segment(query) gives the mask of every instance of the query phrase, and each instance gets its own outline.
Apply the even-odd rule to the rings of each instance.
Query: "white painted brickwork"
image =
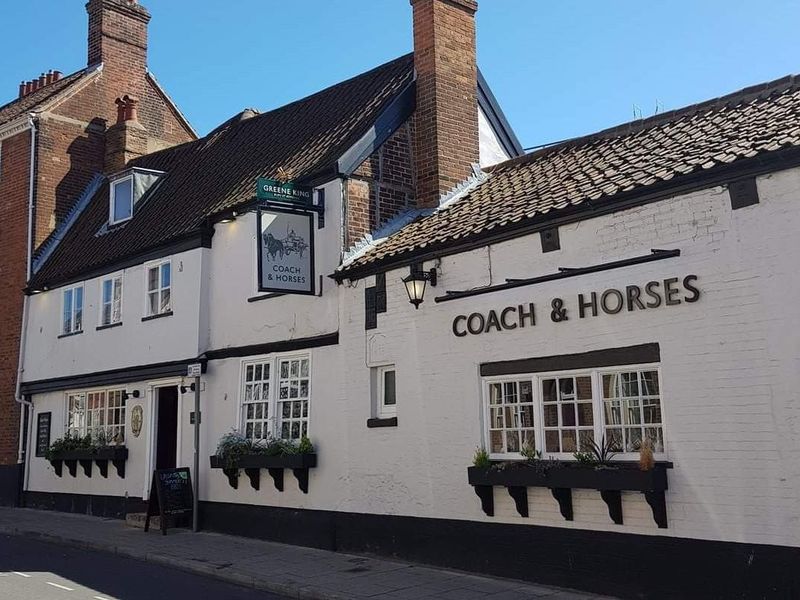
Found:
[[[336,287],[326,276],[323,298],[283,298],[248,304],[245,298],[253,292],[252,222],[246,218],[218,231],[208,257],[193,263],[208,291],[192,306],[200,326],[191,328],[188,341],[173,331],[177,318],[165,319],[161,337],[173,349],[162,359],[185,359],[190,346],[221,348],[340,332],[340,345],[309,350],[312,364],[310,433],[319,451],[319,466],[310,473],[309,494],[302,494],[288,471],[283,494],[275,491],[266,472],[256,493],[242,474],[238,491],[230,488],[224,475],[207,467],[220,436],[239,424],[240,358],[212,361],[204,378],[201,495],[202,500],[343,511],[539,525],[795,546],[800,545],[800,296],[800,168],[758,178],[761,203],[733,212],[725,188],[714,188],[560,228],[561,250],[543,255],[538,234],[440,260],[438,287],[429,289],[418,312],[409,303],[401,280],[407,268],[386,273],[388,311],[378,315],[378,330],[364,330],[364,288],[374,284],[374,278]],[[666,458],[674,462],[667,499],[669,529],[659,530],[641,494],[623,493],[624,526],[614,525],[597,491],[575,490],[573,523],[564,521],[548,489],[529,489],[530,519],[519,518],[505,489],[495,488],[495,517],[486,517],[467,479],[467,469],[483,435],[479,364],[486,362],[575,353],[655,342],[661,345]],[[695,274],[702,297],[697,303],[578,319],[577,294]],[[145,427],[139,439],[126,435],[131,449],[127,478],[56,478],[44,458],[32,458],[28,490],[137,496],[147,490],[146,448],[152,399],[144,395]],[[448,290],[462,290],[555,272],[560,267],[578,267],[648,254],[651,248],[681,249],[681,257],[438,304],[432,299]],[[536,327],[457,338],[450,331],[454,316],[536,302]],[[397,368],[398,428],[370,429],[370,366],[394,362]],[[325,276],[337,262],[341,231],[333,217],[318,235],[318,265]],[[58,374],[92,372],[82,361],[70,365],[67,354],[48,355],[55,342],[33,342],[30,353],[50,356]],[[36,412],[53,410],[53,439],[62,433],[64,394],[56,393],[34,397]],[[190,396],[181,397],[181,463],[191,465]],[[569,322],[551,323],[549,300],[561,296],[570,310]],[[327,193],[332,216],[339,215],[337,183]],[[32,330],[55,327],[34,315]],[[142,381],[125,387],[146,390],[151,382]],[[119,343],[123,353],[142,348]],[[102,364],[116,360],[110,349]],[[45,304],[48,293],[34,299]],[[155,354],[169,347],[152,347]]]
[[[439,286],[429,290],[419,312],[408,303],[400,280],[408,270],[387,273],[388,313],[379,315],[377,331],[363,332],[363,281],[342,300],[342,346],[348,361],[349,398],[362,397],[362,410],[349,413],[347,438],[354,458],[350,468],[369,476],[354,482],[349,510],[594,529],[784,545],[799,545],[800,453],[800,397],[798,289],[800,171],[794,169],[758,179],[761,204],[732,212],[726,188],[714,188],[560,228],[561,250],[543,255],[537,235],[442,259]],[[614,526],[597,491],[574,492],[575,521],[565,522],[548,490],[529,489],[530,519],[520,518],[504,488],[495,488],[495,518],[485,517],[465,477],[475,447],[482,442],[479,365],[483,362],[575,353],[658,341],[662,354],[663,404],[668,459],[674,462],[667,499],[670,528],[659,531],[641,494],[623,493],[624,526]],[[577,294],[696,273],[703,296],[698,303],[578,319]],[[462,290],[555,272],[560,267],[578,267],[647,254],[651,248],[681,249],[682,257],[439,304],[432,299],[446,290]],[[376,432],[364,429],[368,411],[368,374],[363,357],[379,338],[382,360],[397,361],[399,428]],[[456,338],[450,330],[453,317],[533,301],[537,306],[537,327]],[[551,323],[549,299],[561,296],[572,309],[569,323]],[[402,480],[402,493],[388,500],[375,498],[374,487],[394,486]]]

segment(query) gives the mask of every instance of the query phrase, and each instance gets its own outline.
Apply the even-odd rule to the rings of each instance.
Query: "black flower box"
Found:
[[[229,483],[234,489],[238,488],[239,469],[243,469],[248,477],[252,488],[256,490],[260,490],[260,469],[267,469],[277,490],[282,492],[284,488],[284,469],[292,469],[294,475],[298,482],[300,488],[304,493],[308,493],[308,477],[309,469],[317,466],[317,456],[314,452],[307,454],[292,454],[272,456],[259,454],[241,456],[230,462],[226,461],[215,455],[210,456],[210,465],[212,469],[221,469],[228,478]]]
[[[545,460],[534,466],[527,463],[497,463],[490,467],[468,467],[468,480],[481,500],[483,511],[490,516],[494,515],[493,486],[506,487],[513,500],[520,515],[528,517],[527,487],[548,487],[558,502],[562,514],[566,520],[573,520],[572,489],[597,489],[608,506],[611,519],[618,524],[623,524],[621,498],[621,491],[642,492],[653,511],[654,520],[660,528],[667,528],[665,492],[668,488],[667,469],[672,468],[672,463],[664,462],[656,463],[653,469],[646,471],[640,470],[637,463],[619,462],[609,466],[594,467],[575,463],[559,463],[550,464]]]
[[[63,465],[67,466],[69,474],[73,477],[77,477],[77,465],[80,464],[87,478],[92,476],[92,465],[96,464],[102,477],[107,478],[109,461],[113,464],[119,477],[125,478],[125,465],[129,453],[126,446],[110,446],[108,447],[79,449],[58,451],[50,454],[49,461],[58,477],[63,476]]]

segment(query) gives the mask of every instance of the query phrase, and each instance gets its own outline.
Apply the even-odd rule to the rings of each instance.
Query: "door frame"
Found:
[[[184,384],[184,378],[174,378],[147,383],[147,410],[148,436],[146,446],[145,473],[142,497],[146,501],[149,497],[152,474],[155,467],[158,426],[158,390],[162,388],[177,387],[177,406],[176,455],[176,465],[180,465],[182,437],[182,395],[179,388]]]

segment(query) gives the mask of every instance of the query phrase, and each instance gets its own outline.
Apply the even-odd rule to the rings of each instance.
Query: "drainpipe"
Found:
[[[25,294],[23,300],[23,307],[18,364],[15,399],[21,407],[19,432],[18,463],[22,463],[25,456],[25,450],[23,442],[26,437],[24,427],[26,414],[33,404],[21,394],[21,381],[24,370],[24,358],[26,342],[29,295]],[[30,157],[29,186],[28,217],[27,247],[26,256],[26,286],[32,275],[32,256],[34,227],[33,222],[35,199],[35,179],[36,139],[37,129],[35,113],[30,113],[28,117],[29,128],[31,132]]]

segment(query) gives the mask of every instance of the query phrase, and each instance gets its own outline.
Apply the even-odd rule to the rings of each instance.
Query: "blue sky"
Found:
[[[674,0],[657,2],[624,0],[481,0],[478,15],[479,64],[524,146],[533,146],[591,132],[633,119],[635,106],[643,116],[680,107],[800,71],[800,0]],[[152,12],[149,67],[202,135],[246,106],[267,111],[411,51],[411,9],[407,0],[141,0]],[[7,24],[0,39],[0,105],[15,97],[20,79],[29,79],[52,67],[68,73],[85,66],[86,20],[83,0],[7,0],[0,13]]]

